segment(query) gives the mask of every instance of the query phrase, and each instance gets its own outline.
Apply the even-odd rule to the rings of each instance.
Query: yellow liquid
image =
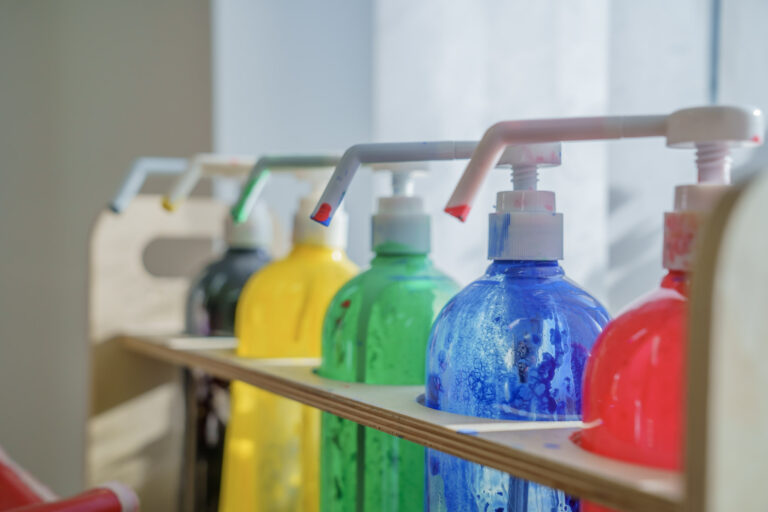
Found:
[[[317,410],[261,390],[241,382],[233,382],[231,386],[231,415],[226,434],[223,472],[219,512],[274,512],[317,511],[319,500],[318,479],[320,414]],[[319,357],[321,352],[321,331],[326,309],[338,289],[357,273],[357,268],[341,250],[320,246],[298,244],[286,258],[268,265],[252,277],[243,289],[236,311],[235,333],[239,341],[238,356],[258,358]]]

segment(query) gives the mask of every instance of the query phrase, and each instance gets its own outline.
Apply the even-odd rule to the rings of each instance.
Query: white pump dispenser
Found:
[[[359,144],[346,149],[312,214],[312,219],[321,224],[329,226],[340,205],[355,174],[362,164],[378,163],[387,164],[409,162],[444,161],[448,160],[467,159],[472,155],[478,145],[476,141],[431,141],[427,142],[404,142]],[[494,165],[513,165],[522,150],[517,147],[502,149]]]
[[[689,270],[692,262],[693,241],[699,224],[720,196],[730,180],[730,149],[734,147],[748,147],[762,144],[763,116],[759,109],[730,106],[707,106],[679,110],[668,115],[603,117],[512,121],[500,122],[489,128],[477,146],[463,175],[444,211],[464,221],[468,215],[474,198],[490,168],[498,162],[507,145],[533,142],[613,139],[629,137],[666,137],[668,146],[676,148],[695,148],[697,152],[698,184],[677,187],[675,195],[675,211],[665,216],[664,267],[675,270]]]
[[[109,209],[118,214],[123,212],[127,206],[140,191],[148,176],[153,175],[178,175],[183,173],[187,169],[188,161],[183,158],[149,157],[141,157],[134,160],[125,178],[113,199],[109,202]]]
[[[294,216],[293,229],[293,244],[301,243],[343,249],[347,247],[348,217],[346,212],[342,207],[338,212],[338,221],[333,226],[325,227],[314,222],[310,218],[315,205],[320,198],[326,185],[332,174],[332,168],[319,168],[311,170],[294,170],[293,175],[299,180],[308,182],[311,187],[310,193],[300,199],[298,209]]]
[[[513,191],[502,191],[497,193],[496,212],[489,215],[489,227],[488,258],[496,260],[559,260],[563,258],[563,215],[556,212],[555,193],[551,191],[537,191],[538,168],[560,165],[561,161],[561,149],[558,143],[525,146],[511,146],[507,151],[513,150],[506,157],[512,168],[511,180],[513,185]]]
[[[263,156],[256,161],[238,200],[232,211],[232,217],[237,225],[261,214],[251,215],[251,211],[260,203],[259,199],[265,191],[267,180],[272,172],[288,172],[301,181],[310,183],[310,193],[300,199],[298,209],[294,217],[293,228],[293,244],[302,243],[342,249],[346,247],[347,240],[348,220],[346,214],[342,211],[340,224],[329,230],[325,230],[310,221],[309,217],[316,202],[319,198],[334,166],[338,164],[340,158],[337,154],[328,153],[324,154],[290,155],[271,155]]]
[[[193,156],[188,161],[188,165],[185,171],[176,181],[169,192],[163,199],[163,207],[169,211],[173,211],[184,200],[188,197],[198,182],[203,177],[211,177],[216,176],[240,178],[245,177],[256,161],[255,157],[246,155],[231,155],[202,153]]]
[[[242,180],[252,168],[256,160],[253,156],[244,155],[202,154],[198,154],[185,161],[187,165],[163,200],[163,207],[169,211],[174,211],[190,194],[199,180],[204,177],[212,178],[218,176]],[[273,225],[266,207],[261,207],[261,214],[253,217],[249,222],[235,223],[228,217],[225,221],[225,240],[229,248],[254,248],[259,247],[267,249],[271,247],[273,240]]]
[[[372,164],[373,171],[387,171],[391,172],[392,196],[378,198],[378,210],[372,217],[372,249],[378,253],[423,254],[430,252],[431,245],[430,216],[425,212],[422,198],[414,195],[414,177],[422,172],[423,166],[411,163]]]
[[[664,214],[664,230],[663,267],[669,270],[688,271],[692,269],[695,237],[708,212],[712,210],[717,202],[729,188],[731,163],[730,151],[727,143],[723,141],[696,143],[697,184],[675,186],[674,210]]]
[[[701,166],[705,175],[724,164],[723,155],[727,156],[727,150],[732,147],[747,147],[762,144],[763,122],[762,113],[759,109],[729,106],[707,106],[679,110],[668,115],[595,117],[512,121],[499,122],[489,128],[477,146],[464,173],[444,211],[464,221],[468,215],[475,197],[486,175],[499,161],[508,145],[563,141],[577,141],[648,137],[666,137],[668,146],[686,148],[698,147],[705,151],[716,151],[703,159],[712,162]]]

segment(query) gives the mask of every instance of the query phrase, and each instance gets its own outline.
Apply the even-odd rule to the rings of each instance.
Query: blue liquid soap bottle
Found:
[[[591,346],[609,319],[608,313],[598,301],[567,278],[558,262],[563,256],[563,215],[555,212],[555,193],[536,190],[537,166],[560,164],[560,144],[552,143],[507,148],[517,150],[512,162],[513,191],[498,192],[495,213],[490,214],[488,256],[492,261],[485,274],[465,288],[447,304],[434,323],[428,348],[426,368],[427,379],[426,404],[438,410],[484,418],[526,421],[567,421],[580,419],[582,374]],[[428,448],[426,473],[427,511],[577,511],[575,500],[561,492]],[[464,202],[458,209],[446,208],[464,218],[469,209]]]

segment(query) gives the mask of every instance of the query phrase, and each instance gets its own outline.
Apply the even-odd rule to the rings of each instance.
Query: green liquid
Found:
[[[435,268],[426,255],[396,255],[379,253],[373,261],[370,269],[349,281],[335,296],[326,314],[323,329],[322,364],[318,372],[323,377],[345,381],[384,385],[424,385],[426,347],[433,321],[443,306],[460,289],[453,281]],[[424,447],[323,412],[321,438],[321,511],[326,512],[402,512],[424,509]]]

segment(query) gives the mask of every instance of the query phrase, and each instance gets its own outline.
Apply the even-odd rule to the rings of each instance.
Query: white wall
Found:
[[[374,91],[376,140],[478,139],[493,122],[504,119],[604,114],[608,106],[608,23],[607,1],[555,2],[454,2],[397,0],[376,3],[376,29]],[[562,167],[541,172],[540,188],[558,191],[558,209],[566,215],[565,266],[569,275],[602,298],[604,285],[601,272],[607,261],[607,215],[605,146],[599,144],[565,146]],[[495,192],[509,188],[509,177],[503,170],[492,173],[465,225],[441,212],[466,162],[451,165],[434,165],[431,175],[416,185],[434,214],[433,227],[434,258],[441,267],[465,284],[479,276],[487,265],[487,216],[495,203]]]
[[[679,108],[709,103],[710,0],[680,0],[675,2],[648,0],[643,2],[620,1],[612,3],[610,11],[609,85],[608,94],[611,114],[667,113]],[[674,185],[694,182],[696,178],[693,151],[666,149],[663,139],[621,141],[610,144],[608,166],[610,205],[609,217],[610,265],[608,288],[609,303],[614,312],[656,286],[664,272],[661,266],[663,212],[672,210]]]
[[[572,1],[510,2],[373,0],[355,3],[337,1],[330,9],[277,2],[214,2],[216,149],[229,151],[302,150],[376,140],[478,139],[491,123],[504,119],[561,116],[656,113],[708,102],[711,11],[710,0],[684,0],[680,2]],[[693,181],[694,170],[691,152],[667,150],[661,140],[602,143],[572,143],[564,145],[562,168],[542,171],[540,186],[558,192],[558,209],[565,214],[565,268],[569,275],[604,301],[614,312],[656,285],[661,275],[662,214],[672,206],[673,185]],[[434,258],[440,266],[464,284],[477,277],[486,266],[487,216],[495,201],[495,191],[508,188],[508,177],[499,171],[491,175],[467,223],[462,225],[441,211],[463,167],[463,163],[431,165],[433,173],[416,183],[433,215]],[[353,213],[350,254],[362,265],[368,260],[368,219],[373,203],[369,193],[382,194],[388,189],[384,180],[365,183],[366,172],[356,178],[357,189],[348,194],[347,206]],[[306,78],[300,70],[324,56],[327,66]],[[249,31],[246,21],[276,26]],[[322,106],[305,100],[323,96]],[[357,114],[348,113],[354,103]]]
[[[510,2],[365,2],[337,1],[320,6],[308,1],[295,3],[221,0],[214,2],[214,107],[216,150],[231,152],[305,151],[335,147],[340,149],[357,142],[479,137],[490,123],[501,118],[605,113],[607,106],[607,2],[584,1],[563,5],[553,0],[532,7]],[[605,150],[601,144],[568,148],[565,157],[569,163],[560,170],[544,173],[542,184],[562,191],[558,199],[567,217],[567,268],[571,275],[602,296],[602,274],[607,258]],[[417,185],[434,215],[434,256],[440,266],[466,284],[486,267],[487,213],[494,202],[494,191],[506,187],[507,177],[499,173],[492,178],[467,225],[462,226],[440,212],[462,165],[443,166]],[[369,260],[369,216],[373,205],[371,179],[366,171],[359,175],[345,202],[352,215],[350,256],[362,265]],[[387,185],[377,179],[376,194],[386,193]],[[581,200],[586,191],[592,191],[588,201]],[[287,191],[276,186],[275,194]]]
[[[286,1],[214,0],[212,4],[213,34],[213,65],[214,149],[225,153],[266,154],[273,152],[291,152],[342,151],[349,145],[370,140],[372,127],[371,36],[371,6],[368,0]],[[277,211],[288,228],[299,197],[294,179],[276,176],[265,192],[269,206]],[[347,209],[360,213],[351,218],[351,230],[365,240],[369,238],[370,180],[361,176],[350,191]],[[368,249],[365,244],[355,244],[349,248],[349,255],[361,265],[368,261]],[[298,188],[304,194],[307,186]]]

